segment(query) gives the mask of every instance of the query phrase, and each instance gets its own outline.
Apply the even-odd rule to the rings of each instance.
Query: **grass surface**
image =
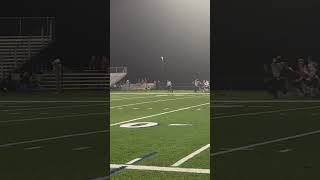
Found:
[[[69,179],[85,180],[98,177],[105,176],[107,172],[108,145],[106,127],[107,120],[106,109],[107,105],[105,92],[83,92],[66,92],[62,94],[57,94],[50,92],[38,92],[12,93],[0,94],[0,129],[1,133],[0,140],[0,179],[11,180],[19,180],[23,179],[38,180],[60,180]],[[84,101],[93,101],[91,102],[82,102]]]
[[[270,96],[262,92],[249,92],[241,91],[239,92],[219,92],[215,93],[214,98],[213,113],[215,117],[211,131],[214,144],[212,151],[211,157],[214,163],[212,165],[212,175],[215,180],[233,180],[237,179],[242,180],[289,180],[312,179],[319,179],[320,160],[319,155],[320,146],[317,143],[320,137],[320,123],[319,119],[320,111],[320,101],[316,98],[309,98],[293,97],[285,99],[272,100]],[[250,99],[259,99],[262,101],[257,101],[245,102]],[[231,99],[236,101],[222,101]]]
[[[184,94],[187,93],[192,93],[192,91],[179,91],[178,93],[170,94],[163,91],[158,91],[154,94],[136,93],[137,94],[111,93],[111,128],[110,133],[111,157],[111,164],[124,164],[132,160],[152,152],[157,152],[159,153],[146,159],[142,160],[134,165],[141,166],[151,166],[175,168],[170,166],[174,163],[206,145],[210,143],[210,113],[209,98],[208,94]],[[112,180],[148,180],[152,179],[189,180],[205,180],[210,178],[209,174],[178,172],[139,170],[125,169],[110,176]],[[207,149],[177,167],[181,168],[210,169],[209,158],[209,153],[210,149]],[[132,129],[126,128],[121,128],[120,125],[131,120],[134,122],[155,122],[160,124],[158,126],[146,128],[136,128]],[[191,126],[168,126],[171,124],[191,124]],[[191,107],[196,105],[201,105],[197,107]]]

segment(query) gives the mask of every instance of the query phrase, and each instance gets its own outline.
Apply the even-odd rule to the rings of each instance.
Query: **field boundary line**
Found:
[[[178,98],[172,99],[168,99],[158,100],[152,101],[142,102],[129,104],[123,105],[119,105],[110,107],[110,109],[122,107],[131,106],[135,105],[146,104],[156,102],[162,102],[176,100],[191,98],[195,98],[195,96],[190,97]]]
[[[165,92],[159,93],[161,92],[150,92],[146,93],[109,93],[112,95],[118,95],[116,94],[121,95],[129,94],[130,96],[130,94],[137,95],[135,94],[150,95],[161,95],[165,94],[168,95],[172,95],[179,94],[177,95],[182,94],[190,94],[195,95],[199,94],[204,95],[210,95],[210,93],[189,93],[185,92],[187,93],[179,92],[181,93],[177,92],[171,93]]]
[[[5,109],[0,110],[1,111],[9,112],[14,111],[20,111],[33,110],[37,110],[52,109],[64,108],[79,107],[88,107],[92,106],[107,105],[105,104],[93,104],[91,105],[77,105],[63,106],[59,106],[43,107],[39,107],[35,108],[37,107],[32,108],[16,109],[7,109],[3,110]]]
[[[89,135],[104,133],[108,132],[108,130],[102,130],[98,131],[95,131],[80,133],[71,134],[67,135],[58,136],[46,138],[37,139],[24,141],[10,143],[2,144],[1,143],[0,148],[13,146],[16,145],[26,144],[33,143],[48,141],[53,140],[62,139],[66,138],[82,136]]]
[[[3,123],[20,122],[31,121],[41,120],[48,119],[50,119],[62,118],[75,117],[87,116],[96,115],[108,115],[105,113],[88,113],[86,114],[69,115],[59,116],[47,117],[31,118],[25,119],[9,120],[4,121],[0,121],[0,124]]]
[[[99,100],[91,101],[62,101],[46,100],[39,101],[29,100],[22,100],[18,101],[0,101],[0,103],[80,103],[78,102],[87,103],[107,103],[109,102],[108,100],[100,101],[102,100],[98,101]]]
[[[214,100],[214,97],[213,99],[213,105],[215,102],[222,103],[256,103],[254,102],[259,103],[270,103],[268,102],[273,103],[275,102],[280,103],[309,103],[307,102],[313,103],[311,102],[315,103],[319,103],[320,101],[320,100]]]
[[[151,166],[136,165],[116,164],[110,164],[110,168],[118,168],[122,166],[127,166],[126,169],[137,170],[141,170],[158,171],[173,172],[190,173],[208,174],[210,174],[210,169],[206,169],[190,168],[185,168],[173,167],[169,167]]]
[[[248,113],[244,113],[231,115],[219,116],[213,117],[213,119],[218,119],[234,117],[247,116],[256,115],[265,114],[269,114],[279,112],[283,112],[299,110],[313,109],[317,109],[320,108],[320,106],[311,106],[309,107],[294,108],[288,109],[276,110],[268,111],[264,111]]]
[[[302,137],[318,134],[320,134],[320,130],[315,130],[317,131],[313,131],[305,133],[285,137],[272,140],[259,143],[257,143],[245,146],[234,148],[228,150],[216,152],[211,154],[211,156],[216,156],[220,155],[234,152],[239,151],[245,149],[251,148],[259,146],[268,145],[266,144],[271,144],[284,141],[295,139]]]
[[[166,114],[172,113],[180,111],[186,110],[197,107],[207,105],[211,103],[204,103],[202,104],[196,105],[187,107],[174,110],[164,112],[156,114],[146,116],[142,117],[136,118],[129,120],[124,121],[116,123],[110,125],[110,127],[113,126],[122,124],[135,121],[149,118],[159,116]]]
[[[210,148],[210,144],[208,144],[204,146],[197,150],[185,157],[181,159],[172,165],[171,166],[175,167],[179,166],[189,160],[195,156],[199,154],[205,150],[209,148]]]
[[[126,100],[139,99],[154,98],[158,98],[160,97],[153,96],[149,97],[143,96],[136,96],[138,97],[127,98],[121,97],[123,98],[115,99],[111,99],[110,97],[110,102],[117,101]]]

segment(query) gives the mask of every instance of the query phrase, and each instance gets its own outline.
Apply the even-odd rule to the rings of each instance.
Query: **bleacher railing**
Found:
[[[0,17],[0,36],[49,36],[54,37],[55,31],[55,18],[53,17]]]

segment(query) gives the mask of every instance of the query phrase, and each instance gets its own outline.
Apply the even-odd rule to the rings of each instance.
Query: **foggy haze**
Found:
[[[151,79],[169,79],[175,82],[191,82],[193,77],[197,74],[200,79],[209,79],[210,75],[210,0],[111,0],[110,27],[110,54],[111,66],[128,66],[128,78],[135,81],[137,78],[148,77]],[[161,68],[161,56],[164,56],[165,66],[163,76]]]

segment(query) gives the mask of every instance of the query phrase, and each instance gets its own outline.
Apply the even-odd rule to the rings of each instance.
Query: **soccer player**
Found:
[[[167,86],[168,92],[174,93],[173,92],[173,86],[171,81],[169,80],[167,80]]]
[[[272,73],[273,79],[271,83],[271,92],[274,97],[274,98],[278,98],[278,93],[279,89],[281,89],[282,84],[280,76],[282,74],[280,74],[283,68],[280,62],[279,61],[279,57],[272,59],[271,67],[271,71]]]
[[[194,85],[194,92],[196,93],[199,89],[200,85],[200,81],[197,79],[195,79],[193,83]]]
[[[306,79],[306,83],[309,87],[310,93],[311,96],[315,96],[318,90],[319,84],[319,78],[317,74],[317,64],[313,61],[310,59],[308,59],[307,62],[306,71],[307,69],[308,78]]]
[[[56,82],[56,89],[58,93],[61,93],[62,89],[61,85],[62,83],[62,66],[61,62],[59,58],[56,59],[52,62],[53,72],[55,74]]]

